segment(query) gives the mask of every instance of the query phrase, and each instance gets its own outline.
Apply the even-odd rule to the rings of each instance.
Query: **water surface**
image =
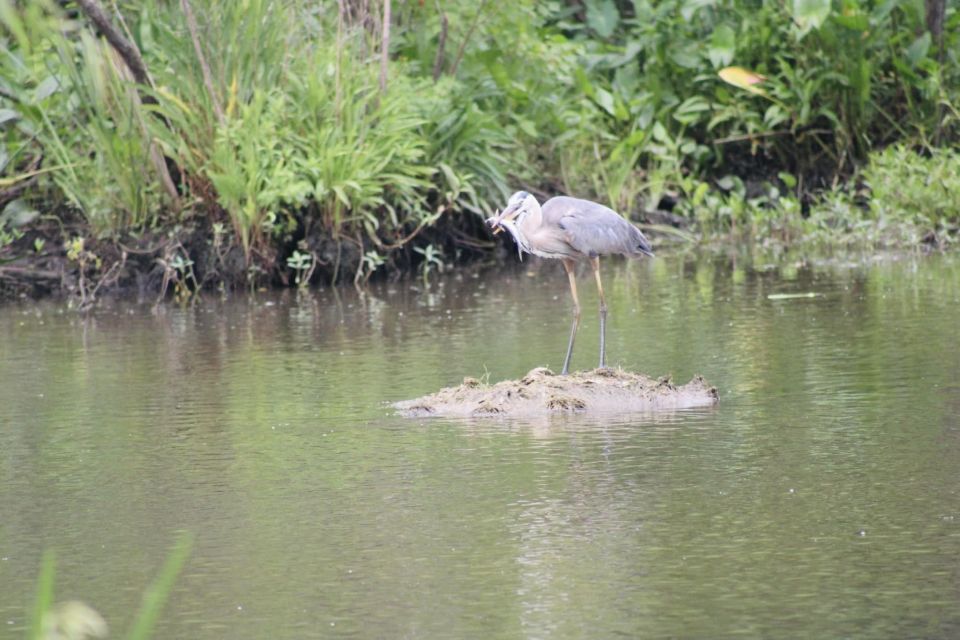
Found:
[[[960,633],[960,261],[954,257],[909,257],[768,264],[739,258],[677,256],[603,266],[609,300],[608,361],[683,382],[700,372],[722,392],[717,409],[601,420],[577,416],[535,422],[407,420],[393,416],[386,403],[430,392],[470,376],[496,381],[562,362],[570,309],[562,268],[548,263],[420,281],[377,284],[363,295],[351,290],[214,296],[188,307],[110,301],[85,318],[56,302],[0,307],[0,635],[23,638],[43,549],[57,553],[57,600],[80,599],[100,610],[120,637],[179,531],[193,532],[196,544],[156,629],[161,638],[444,637],[475,638],[694,637],[957,637]],[[596,365],[596,294],[588,271],[579,288],[585,312],[573,366]],[[814,298],[769,299],[790,293],[816,293]]]

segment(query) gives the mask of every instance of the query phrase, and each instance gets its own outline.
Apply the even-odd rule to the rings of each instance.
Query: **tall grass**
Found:
[[[23,171],[36,148],[56,168],[40,178],[31,196],[54,210],[76,210],[99,235],[187,226],[208,231],[224,224],[248,261],[278,267],[297,239],[309,234],[360,244],[374,265],[444,217],[487,215],[516,186],[595,197],[628,214],[683,200],[680,210],[703,222],[697,203],[726,198],[732,180],[767,182],[807,203],[817,189],[831,188],[855,175],[875,150],[896,142],[924,149],[954,143],[959,135],[960,13],[947,6],[941,52],[915,3],[846,0],[840,8],[827,0],[789,3],[588,0],[580,3],[403,3],[397,8],[385,91],[379,84],[379,4],[296,0],[193,0],[199,56],[180,3],[163,0],[121,3],[113,22],[139,45],[156,89],[134,86],[125,67],[82,19],[71,19],[53,0],[0,0],[0,67],[3,93],[18,96],[3,121],[5,166]],[[766,76],[762,91],[747,93],[723,83],[717,71],[735,64]],[[762,207],[728,208],[714,227],[734,227]]]
[[[50,173],[50,177],[68,205],[82,213],[96,233],[110,233],[122,229],[149,227],[155,223],[160,209],[168,205],[156,169],[161,158],[153,150],[147,127],[147,115],[125,68],[115,53],[106,43],[96,39],[76,21],[71,20],[52,2],[39,0],[21,15],[8,0],[0,0],[0,18],[11,33],[18,34],[17,47],[9,40],[4,43],[0,65],[8,73],[14,92],[21,98],[15,108],[44,153],[59,169]]]

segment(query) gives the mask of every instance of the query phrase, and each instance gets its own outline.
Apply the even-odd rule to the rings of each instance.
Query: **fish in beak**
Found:
[[[492,228],[492,234],[495,236],[504,230],[501,224],[502,217],[498,208],[493,217],[488,218],[485,222]]]
[[[498,211],[493,217],[487,219],[486,222],[492,229],[493,235],[496,235],[504,230],[503,221],[508,220],[513,220],[518,215],[520,207],[520,203],[511,203],[502,212]]]

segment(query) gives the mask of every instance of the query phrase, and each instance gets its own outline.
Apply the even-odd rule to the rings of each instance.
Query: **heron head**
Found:
[[[502,230],[503,221],[512,221],[522,217],[538,205],[536,198],[525,191],[518,191],[510,197],[503,211],[488,220],[495,234]]]

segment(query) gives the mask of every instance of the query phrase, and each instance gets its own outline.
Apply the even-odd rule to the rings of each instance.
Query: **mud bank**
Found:
[[[450,417],[533,416],[561,413],[602,413],[606,414],[659,411],[711,406],[718,402],[718,392],[698,375],[682,387],[674,385],[669,378],[653,379],[640,374],[609,368],[578,372],[565,376],[560,376],[545,368],[535,368],[519,380],[510,380],[488,385],[467,377],[463,383],[416,399],[398,402],[393,405],[401,415],[409,417]]]

